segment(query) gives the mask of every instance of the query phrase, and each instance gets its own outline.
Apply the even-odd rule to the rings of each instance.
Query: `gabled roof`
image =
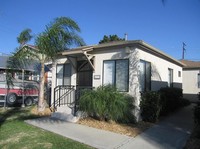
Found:
[[[182,68],[187,69],[200,69],[200,61],[196,61],[184,60],[180,60],[181,62],[185,64],[186,65]]]
[[[0,69],[5,69],[7,64],[8,56],[0,56]]]
[[[72,49],[68,50],[62,52],[62,55],[71,55],[84,53],[83,52],[84,49],[89,49],[98,50],[106,48],[117,47],[125,47],[134,46],[139,47],[143,50],[150,53],[167,60],[180,66],[183,67],[184,65],[183,63],[175,59],[161,51],[154,47],[141,40],[131,40],[127,41],[117,41],[106,43],[95,45],[85,46]]]
[[[23,69],[24,69],[28,71],[35,71],[36,68],[35,67],[36,63],[37,64],[39,63],[35,61],[36,62],[33,61],[32,63],[28,62],[26,64],[26,61],[23,65]],[[7,61],[9,58],[9,56],[3,55],[4,56],[0,56],[0,69],[7,69]]]

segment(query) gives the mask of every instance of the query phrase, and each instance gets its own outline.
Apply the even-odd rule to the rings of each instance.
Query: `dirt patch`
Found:
[[[51,111],[49,108],[45,108],[44,111],[40,112],[38,112],[37,106],[34,106],[31,110],[31,114],[42,116],[50,116],[52,112]]]
[[[124,124],[120,124],[112,121],[112,122],[99,121],[91,118],[85,118],[80,120],[76,123],[99,129],[101,129],[117,133],[133,137],[137,136],[139,134],[153,125],[152,123],[142,122],[142,121],[136,124],[128,124],[130,125]]]

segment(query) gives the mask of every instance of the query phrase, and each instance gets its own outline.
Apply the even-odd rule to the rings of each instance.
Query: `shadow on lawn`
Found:
[[[23,121],[28,119],[32,119],[41,117],[42,116],[34,115],[30,113],[31,107],[27,107],[23,108],[19,107],[12,107],[14,108],[4,109],[0,109],[0,127],[6,122],[16,120]]]
[[[12,108],[6,109],[0,108],[0,128],[5,123],[11,121],[19,121],[32,122],[41,123],[39,122],[45,123],[56,124],[60,123],[64,123],[64,121],[57,119],[52,118],[48,117],[51,115],[43,115],[35,114],[31,112],[34,108],[35,107],[24,107],[26,108],[18,107],[14,107]]]

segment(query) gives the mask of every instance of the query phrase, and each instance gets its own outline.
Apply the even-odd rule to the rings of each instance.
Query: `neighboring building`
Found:
[[[194,61],[184,60],[180,60],[181,62],[185,64],[185,66],[183,68],[183,89],[184,97],[191,100],[192,101],[198,101],[197,94],[199,94],[200,92],[200,61]]]
[[[1,73],[5,72],[6,68],[7,61],[9,56],[4,54],[0,54],[0,73]]]
[[[25,71],[25,80],[32,80],[39,81],[39,75],[37,73],[37,67],[35,67],[39,64],[35,62],[31,63],[30,62],[28,63],[24,63],[23,68],[16,68],[16,70],[17,71],[13,72],[13,77],[17,79],[21,79],[22,77],[22,69],[26,70]],[[9,55],[0,55],[0,74],[5,73],[7,68],[7,62],[9,58]]]
[[[54,89],[61,85],[65,85],[74,86],[77,88],[86,88],[97,87],[101,85],[111,84],[116,86],[119,91],[127,93],[136,98],[135,104],[137,108],[135,112],[136,117],[139,113],[139,108],[140,98],[141,92],[150,91],[155,91],[167,86],[172,87],[177,87],[182,88],[182,70],[183,64],[180,62],[141,40],[134,40],[132,41],[124,41],[112,42],[104,44],[95,45],[91,46],[86,46],[64,51],[59,55],[52,68],[52,103],[58,96],[54,94]]]
[[[33,103],[37,102],[38,98],[38,94],[39,92],[38,90],[39,86],[37,82],[36,83],[38,77],[37,77],[34,66],[35,63],[31,65],[29,64],[31,63],[24,63],[23,68],[15,68],[12,73],[13,80],[12,81],[12,85],[10,85],[9,90],[6,81],[6,70],[8,69],[7,66],[7,61],[9,60],[9,56],[7,55],[0,55],[0,103],[8,103],[7,104],[7,105],[12,106],[17,103],[22,103],[28,106],[32,105]],[[22,79],[24,75],[24,80],[22,80]],[[5,101],[5,95],[6,97],[6,102]],[[23,100],[24,97],[24,102]]]

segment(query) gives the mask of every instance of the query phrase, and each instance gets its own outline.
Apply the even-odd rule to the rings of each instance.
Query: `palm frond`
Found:
[[[19,42],[22,46],[23,45],[32,39],[33,36],[29,33],[31,33],[31,29],[27,29],[23,30],[17,38],[18,44]]]

